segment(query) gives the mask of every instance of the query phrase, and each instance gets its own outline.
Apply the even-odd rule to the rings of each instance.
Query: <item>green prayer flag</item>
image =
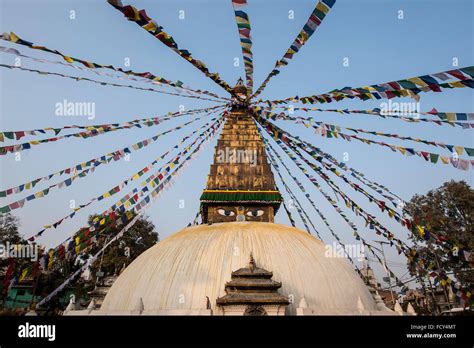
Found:
[[[474,156],[474,148],[470,148],[466,147],[464,148],[466,152],[469,156]]]
[[[437,163],[437,162],[439,158],[439,154],[430,153],[430,161],[433,163]]]

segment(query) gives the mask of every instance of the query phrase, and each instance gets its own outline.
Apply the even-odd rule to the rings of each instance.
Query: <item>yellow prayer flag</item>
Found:
[[[136,21],[139,21],[140,19],[139,11],[133,6],[130,5],[131,8],[134,13],[134,18],[135,16],[134,20]]]
[[[455,82],[448,83],[452,86],[455,87],[460,87],[462,88],[467,86],[463,84],[459,81],[457,81]]]
[[[456,146],[454,147],[456,152],[458,155],[462,155],[464,151],[464,147],[460,146]]]
[[[309,38],[309,36],[303,29],[300,33],[301,38],[300,40],[303,45]]]
[[[10,32],[10,40],[15,43],[20,39],[14,32]]]
[[[451,122],[456,121],[456,113],[455,113],[450,112],[446,113],[447,120]]]
[[[412,96],[412,94],[410,92],[412,91],[408,90],[400,90],[398,91],[402,96],[407,97]]]
[[[444,164],[448,164],[449,162],[449,157],[441,156],[440,155],[441,160]]]
[[[318,2],[317,6],[316,7],[318,10],[326,14],[329,12],[329,8],[322,3],[323,2]]]
[[[406,153],[406,149],[402,147],[396,147],[404,156]]]
[[[424,236],[425,232],[424,233],[424,228],[421,226],[417,225],[416,227],[418,231],[418,233],[421,237]]]
[[[411,78],[407,79],[407,80],[416,84],[420,86],[427,86],[427,85],[424,81],[417,77],[413,77],[415,78]]]
[[[67,56],[63,56],[63,59],[69,63],[73,63],[75,61],[73,59]]]
[[[153,31],[158,28],[157,27],[156,23],[154,21],[150,21],[150,22],[143,26],[144,29],[148,31]]]
[[[25,278],[28,273],[28,268],[25,268],[22,272],[22,273],[19,278],[20,283],[24,278]]]

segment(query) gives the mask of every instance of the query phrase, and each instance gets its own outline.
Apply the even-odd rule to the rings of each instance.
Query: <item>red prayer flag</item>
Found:
[[[449,70],[451,71],[447,71],[447,73],[461,80],[465,80],[468,78],[466,77],[458,70]]]
[[[437,109],[433,108],[432,109],[432,110],[427,113],[434,115],[437,115],[438,113]]]
[[[234,8],[241,8],[246,5],[247,5],[247,0],[232,0],[232,5],[233,3]]]

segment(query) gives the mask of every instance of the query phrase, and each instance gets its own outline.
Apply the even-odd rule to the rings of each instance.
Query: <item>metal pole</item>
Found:
[[[105,253],[105,249],[102,253],[99,265],[99,269],[98,272],[101,272],[101,268],[103,259]],[[95,280],[94,291],[97,287],[98,279],[97,274],[96,272],[96,282]],[[103,246],[105,246],[106,245],[109,238],[109,236],[107,236],[104,242]]]
[[[452,308],[450,303],[449,296],[446,289],[446,285],[442,285],[443,290],[447,304],[448,304],[448,308],[450,309]],[[436,255],[436,251],[433,252],[435,259],[438,270],[441,270],[438,259],[438,256]]]
[[[440,313],[440,308],[438,304],[437,303],[436,296],[433,289],[433,286],[430,279],[429,275],[427,275],[428,282],[430,286],[432,298],[433,300],[434,310],[434,314],[436,315]]]
[[[392,302],[392,303],[395,307],[395,300],[393,294],[391,283],[391,277],[387,267],[385,255],[383,246],[384,242],[377,242],[381,245],[381,249],[384,262],[384,267],[386,272],[388,276],[389,282],[390,291]]]

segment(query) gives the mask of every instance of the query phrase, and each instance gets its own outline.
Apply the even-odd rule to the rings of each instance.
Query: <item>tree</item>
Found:
[[[448,272],[454,272],[455,277],[465,286],[472,288],[474,284],[474,273],[472,269],[472,258],[469,262],[469,253],[474,247],[474,190],[464,181],[456,182],[452,180],[445,183],[440,187],[430,191],[425,195],[415,195],[406,206],[407,210],[418,224],[437,235],[464,247],[459,250],[453,248],[448,252],[431,241],[421,241],[414,235],[410,236],[419,255],[434,265],[434,269],[439,269]],[[410,273],[415,276],[422,270],[416,270],[414,265],[409,264]]]
[[[130,263],[143,252],[158,242],[158,235],[154,230],[154,225],[144,217],[140,217],[135,223],[121,238],[113,242],[97,260],[90,266],[91,272],[94,276],[91,280],[86,281],[79,276],[64,289],[75,294],[76,299],[87,299],[90,291],[94,289],[97,278],[100,280],[118,273],[122,268]],[[84,238],[91,238],[92,243],[76,257],[64,259],[58,268],[50,271],[42,277],[38,285],[38,289],[37,293],[45,296],[50,293],[60,285],[68,277],[79,268],[91,257],[101,250],[104,245],[111,239],[120,232],[125,225],[115,226],[114,222],[120,219],[119,215],[116,220],[107,222],[94,230],[92,234]],[[48,309],[54,313],[62,307],[63,310],[66,304],[60,305],[58,299],[65,294],[58,294],[57,298],[50,302]],[[93,221],[96,217],[103,218],[102,216],[96,215],[90,215],[88,221],[89,227],[94,227]],[[96,277],[99,270],[104,274],[100,277]],[[127,220],[130,221],[136,216],[135,214]]]
[[[4,214],[0,214],[0,243],[5,244],[8,242],[12,244],[24,243],[24,241],[21,237],[18,231],[19,223],[19,219],[10,213],[6,213]]]
[[[3,248],[7,248],[8,244],[11,247],[18,244],[28,244],[20,235],[18,231],[18,228],[20,224],[18,218],[10,213],[0,214],[0,244]],[[20,269],[29,263],[29,261],[25,259],[5,257],[7,258],[0,258],[0,269],[5,269],[5,278],[1,280],[0,286],[1,290],[0,297],[3,298],[7,295],[8,288],[12,280]]]
[[[19,235],[18,228],[20,224],[18,218],[10,213],[6,213],[4,214],[0,214],[0,243],[4,248],[8,244],[12,245],[19,244],[27,244],[27,242]],[[7,258],[0,258],[0,268],[5,267],[10,264],[10,260]],[[21,260],[17,260],[16,264],[25,263]]]
[[[146,250],[158,242],[158,234],[154,231],[155,227],[146,217],[140,217],[135,223],[121,238],[113,243],[105,250],[104,255],[95,262],[92,268],[93,273],[96,273],[99,269],[104,273],[104,277],[110,276],[118,273],[122,268],[127,266],[137,257]],[[105,243],[119,233],[121,228],[113,227],[99,237],[95,246],[91,248],[90,254],[94,254],[102,248]],[[96,216],[89,216],[89,223],[92,227],[92,221]],[[105,224],[104,228],[108,227]]]

